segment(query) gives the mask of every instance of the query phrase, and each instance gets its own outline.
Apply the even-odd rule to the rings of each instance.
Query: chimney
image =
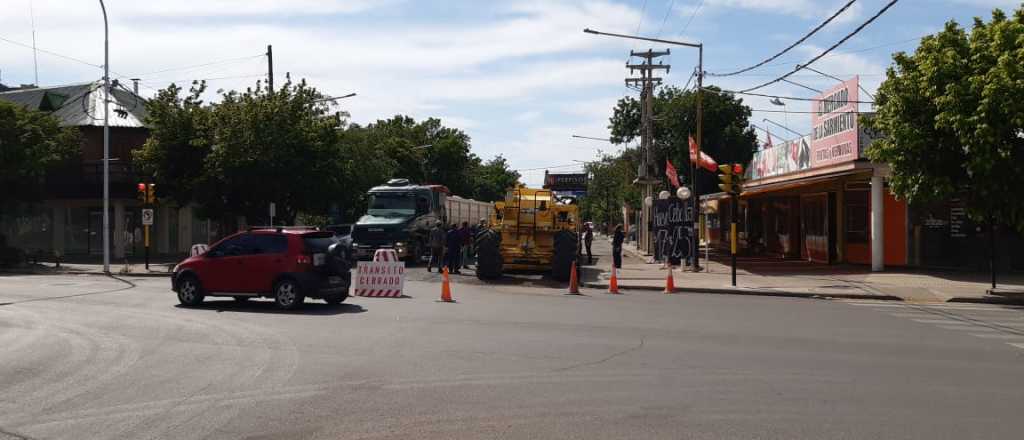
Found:
[[[133,83],[133,93],[137,95],[139,94],[139,85],[140,79],[138,78],[132,78],[131,80]]]

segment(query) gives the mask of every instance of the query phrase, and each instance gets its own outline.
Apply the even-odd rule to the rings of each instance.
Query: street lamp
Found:
[[[697,126],[695,142],[697,146],[696,157],[700,158],[700,151],[702,146],[703,124],[703,44],[684,42],[602,32],[586,28],[583,32],[591,34],[630,39],[695,48],[698,49],[697,92]],[[699,168],[695,159],[692,165],[693,187],[693,210],[695,214],[692,225],[693,230],[697,230],[697,219],[700,215],[698,180],[697,177]],[[696,256],[699,248],[697,241],[693,239],[692,248],[692,254]],[[699,263],[698,258],[693,258],[693,268],[695,272],[699,270]]]
[[[763,121],[764,122],[770,123],[780,127],[794,134],[799,137],[803,137],[803,134],[797,132],[783,125],[771,120],[764,118]]]
[[[103,0],[99,0],[104,20],[104,91],[103,95],[104,101],[104,111],[103,150],[103,263],[104,273],[110,273],[110,234],[109,227],[110,223],[109,214],[109,163],[110,159],[109,120],[109,99],[110,91],[109,68],[109,31],[107,15]]]
[[[601,138],[586,136],[582,136],[573,134],[571,138],[584,139],[602,141],[610,143],[612,142],[611,139],[607,138]]]
[[[355,93],[349,93],[349,94],[341,96],[335,97],[327,97],[314,100],[313,102],[316,103],[328,101],[335,101],[339,100],[354,97],[358,95]]]

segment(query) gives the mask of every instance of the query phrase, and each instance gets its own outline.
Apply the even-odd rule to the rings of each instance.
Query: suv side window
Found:
[[[286,236],[275,234],[254,234],[249,236],[248,245],[251,254],[277,254],[286,253],[288,246],[288,241]]]
[[[210,251],[211,255],[216,257],[231,256],[239,256],[249,254],[248,238],[251,236],[248,234],[243,234],[224,241]]]

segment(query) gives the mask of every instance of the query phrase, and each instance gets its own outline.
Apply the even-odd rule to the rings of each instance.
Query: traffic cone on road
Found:
[[[448,267],[443,267],[442,277],[441,302],[456,302],[452,299],[451,292]]]
[[[576,295],[580,294],[578,282],[578,277],[576,265],[575,261],[572,262],[570,277],[570,281],[568,294],[572,294]]]
[[[664,291],[665,294],[670,294],[675,292],[675,287],[674,283],[673,270],[671,266],[668,267],[668,272],[666,280],[666,285]]]
[[[613,294],[620,294],[618,287],[618,283],[617,279],[616,268],[613,263],[612,270],[609,285],[608,293]]]

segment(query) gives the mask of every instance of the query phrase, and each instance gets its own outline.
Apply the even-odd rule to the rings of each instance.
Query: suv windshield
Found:
[[[415,196],[410,193],[372,193],[370,199],[368,213],[372,215],[389,216],[414,215],[416,211]]]

